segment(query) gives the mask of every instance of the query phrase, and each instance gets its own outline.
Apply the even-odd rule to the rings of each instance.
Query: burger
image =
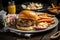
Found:
[[[27,31],[35,29],[33,28],[36,27],[36,19],[37,21],[39,17],[38,16],[35,12],[28,10],[24,10],[20,12],[17,19],[17,24],[16,25],[17,29],[22,30],[27,30]]]

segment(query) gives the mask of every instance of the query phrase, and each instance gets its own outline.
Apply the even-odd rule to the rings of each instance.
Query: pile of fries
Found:
[[[60,13],[60,6],[55,6],[54,4],[50,4],[53,6],[49,8],[48,8],[50,12],[56,13]]]
[[[55,15],[48,14],[46,13],[41,13],[43,14],[38,14],[39,18],[37,21],[37,23],[44,22],[48,23],[50,25],[55,23],[54,18]]]

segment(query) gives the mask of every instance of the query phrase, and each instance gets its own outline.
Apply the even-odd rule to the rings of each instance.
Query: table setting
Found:
[[[11,39],[9,40],[59,40],[60,38],[60,31],[57,30],[60,30],[60,26],[59,28],[60,24],[59,26],[60,21],[59,23],[60,20],[58,15],[60,15],[55,13],[59,13],[60,13],[60,10],[59,12],[56,10],[54,10],[58,12],[53,13],[55,12],[54,11],[52,12],[53,9],[58,9],[60,8],[59,6],[54,7],[56,6],[52,3],[51,5],[53,6],[51,8],[50,5],[38,2],[27,2],[23,3],[20,5],[16,5],[15,6],[14,1],[9,2],[7,3],[9,4],[7,8],[9,8],[7,10],[9,11],[3,10],[1,10],[0,13],[1,19],[0,17],[1,23],[0,24],[2,27],[0,31],[1,36],[0,37],[1,40],[5,40],[3,39],[7,40]],[[1,24],[2,22],[2,26]]]

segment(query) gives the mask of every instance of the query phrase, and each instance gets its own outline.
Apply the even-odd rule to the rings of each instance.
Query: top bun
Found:
[[[22,14],[27,17],[34,20],[38,20],[39,17],[38,16],[34,11],[26,10],[24,10],[19,13],[19,15],[20,13],[19,18],[21,14]]]

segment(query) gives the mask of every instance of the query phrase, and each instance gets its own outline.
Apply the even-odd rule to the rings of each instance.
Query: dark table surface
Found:
[[[32,36],[28,38],[27,37],[23,37],[15,34],[16,33],[9,33],[11,32],[3,33],[5,32],[1,33],[0,34],[0,40],[51,40],[50,37],[51,35],[57,32],[58,27],[53,28],[55,29],[50,30],[47,32],[39,33],[37,36],[37,34],[32,37]]]
[[[0,32],[0,40],[51,40],[50,37],[50,36],[58,31],[58,26],[56,26],[56,27],[48,31],[42,33],[38,33],[28,38],[29,37],[23,37],[18,35],[14,33],[6,32],[7,33],[3,32]]]
[[[14,33],[8,32],[0,32],[0,40],[53,40],[49,38],[51,37],[50,36],[58,31],[58,29],[60,29],[59,27],[60,21],[59,24],[54,28],[48,31],[42,32],[43,33],[38,33],[34,35],[33,35],[30,37],[26,37],[20,36]],[[60,40],[60,36],[58,39],[53,39],[56,40]],[[59,18],[59,20],[60,20],[60,19]]]

